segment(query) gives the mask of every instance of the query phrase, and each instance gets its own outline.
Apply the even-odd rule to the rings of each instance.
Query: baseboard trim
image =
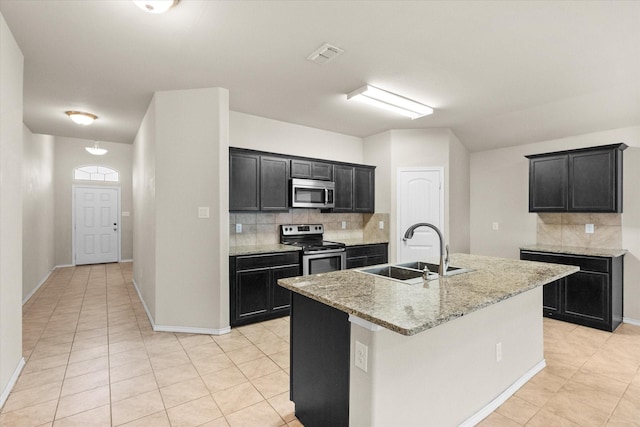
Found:
[[[72,267],[76,267],[75,266],[74,264],[64,264],[62,265],[57,265],[53,268],[55,269],[62,268]]]
[[[152,328],[157,332],[168,332],[187,333],[194,334],[217,335],[221,335],[226,334],[231,332],[231,328],[227,327],[222,329],[198,328],[194,327],[170,326],[162,325],[156,325]]]
[[[521,388],[525,384],[546,366],[546,362],[544,358],[534,366],[492,401],[465,421],[461,423],[459,427],[471,427],[476,425],[493,412]]]
[[[22,356],[7,385],[0,396],[0,408],[2,408],[7,400],[10,393],[14,387],[26,363],[24,358]]]
[[[133,261],[133,259],[124,259],[119,261],[121,263],[132,263]]]
[[[220,329],[215,329],[191,327],[161,325],[155,324],[154,320],[141,294],[135,279],[132,279],[134,287],[145,310],[153,330],[156,332],[164,332],[187,333],[195,334],[216,335],[223,335],[231,332],[231,328],[227,327]]]
[[[40,288],[48,279],[50,277],[52,273],[57,267],[53,267],[37,285],[23,300],[21,305],[25,305],[29,300]]]
[[[640,320],[624,317],[623,318],[623,323],[626,323],[631,325],[640,326]]]

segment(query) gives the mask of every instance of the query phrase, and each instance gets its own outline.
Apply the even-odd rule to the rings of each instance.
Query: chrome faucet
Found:
[[[449,265],[449,246],[444,244],[444,238],[440,230],[435,225],[428,223],[416,223],[407,229],[402,240],[405,241],[412,238],[414,234],[415,229],[423,226],[431,228],[436,232],[439,238],[440,247],[439,276],[445,276]]]

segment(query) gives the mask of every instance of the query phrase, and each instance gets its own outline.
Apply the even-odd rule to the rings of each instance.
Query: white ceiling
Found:
[[[471,151],[507,146],[614,128],[640,124],[640,1],[448,1],[212,1],[184,0],[164,15],[145,14],[130,1],[0,0],[0,9],[25,57],[24,122],[35,133],[131,143],[154,91],[221,86],[229,89],[231,110],[362,137],[390,129],[449,127]],[[367,83],[410,97],[436,108],[434,115],[412,120],[347,99],[345,94]],[[342,56],[322,66],[305,59],[325,41],[346,50]],[[88,128],[75,125],[62,113],[70,108],[96,113],[100,118]]]

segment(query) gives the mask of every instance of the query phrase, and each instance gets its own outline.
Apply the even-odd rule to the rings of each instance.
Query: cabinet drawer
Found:
[[[526,260],[577,266],[582,270],[589,271],[607,273],[610,271],[610,259],[606,258],[574,255],[554,254],[535,252],[525,251],[521,251],[521,259]]]
[[[347,258],[353,258],[357,257],[366,256],[385,255],[387,244],[373,244],[371,245],[353,246],[347,248]]]
[[[286,253],[282,253],[263,255],[258,255],[240,256],[236,257],[236,270],[238,271],[258,268],[279,266],[281,265],[298,264],[300,261],[300,257],[298,252],[288,252]]]

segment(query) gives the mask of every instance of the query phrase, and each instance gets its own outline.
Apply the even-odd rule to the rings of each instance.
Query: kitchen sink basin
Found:
[[[404,283],[413,284],[423,283],[423,272],[425,267],[429,269],[428,281],[437,279],[439,266],[436,264],[419,261],[416,262],[404,263],[396,265],[384,265],[360,269],[358,271],[363,273],[386,277],[392,280],[399,281]],[[451,276],[469,272],[473,270],[450,266],[444,276]]]

